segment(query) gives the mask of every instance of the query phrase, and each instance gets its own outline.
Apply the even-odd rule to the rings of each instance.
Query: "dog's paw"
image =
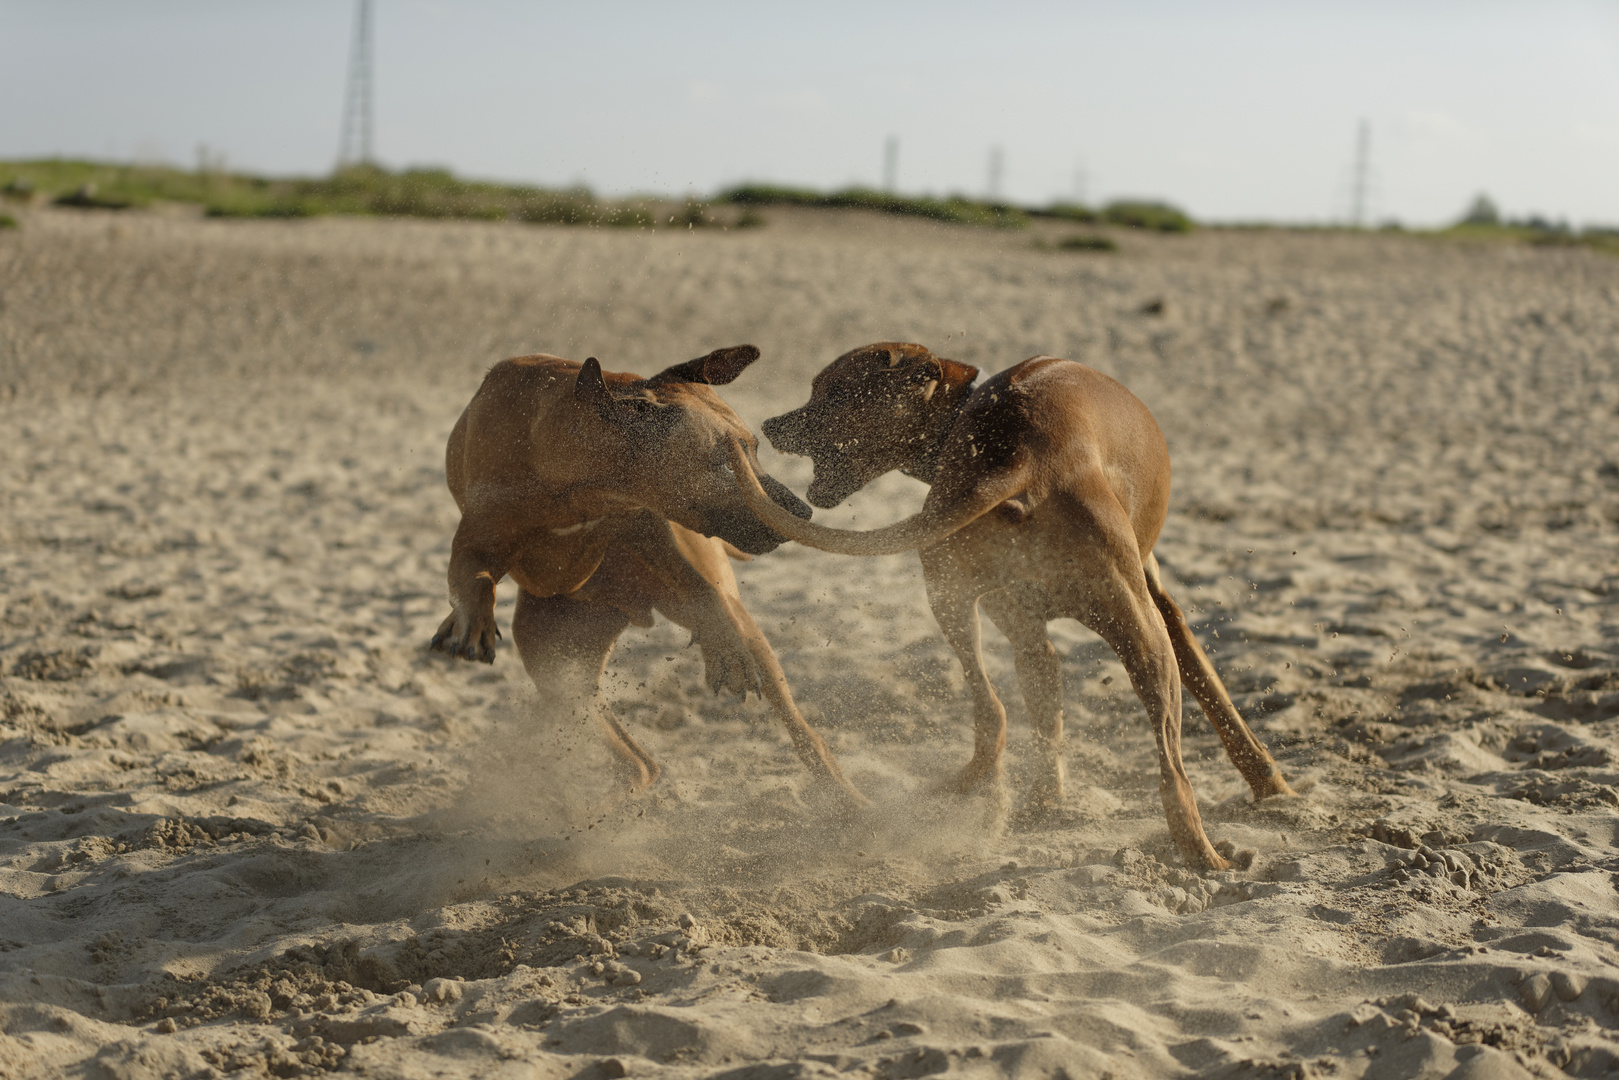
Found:
[[[1302,790],[1296,789],[1287,782],[1279,770],[1273,770],[1269,775],[1260,779],[1251,785],[1255,802],[1270,798],[1281,797],[1297,797],[1314,785],[1300,784]]]
[[[443,621],[430,642],[429,649],[447,653],[451,656],[492,663],[495,655],[495,644],[501,637],[492,608],[465,621],[455,611]]]
[[[1246,871],[1252,868],[1257,852],[1252,849],[1238,849],[1234,842],[1228,839],[1213,845],[1214,849],[1226,864],[1213,869],[1229,869],[1234,868]]]
[[[764,673],[746,642],[734,627],[726,623],[698,636],[696,640],[701,650],[705,667],[705,681],[710,690],[717,694],[723,691],[729,691],[745,698],[750,691],[763,695]]]
[[[1005,800],[1005,794],[999,759],[992,762],[984,762],[975,757],[953,780],[945,783],[941,788],[946,793],[963,796],[985,796]]]

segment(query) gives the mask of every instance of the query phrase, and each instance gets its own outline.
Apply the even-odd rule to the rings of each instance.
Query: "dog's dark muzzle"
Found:
[[[765,420],[760,429],[772,446],[780,452],[810,457],[814,464],[814,478],[807,493],[810,502],[814,507],[829,508],[837,506],[862,486],[864,482],[842,461],[843,451],[820,438],[821,426],[812,411],[817,403],[812,401],[808,406]]]
[[[768,553],[785,542],[785,538],[769,528],[745,508],[727,509],[706,513],[703,533],[724,540],[745,553],[757,555]],[[812,517],[813,510],[783,484],[766,474],[760,473],[758,478],[762,487],[774,502],[795,516],[806,520]]]
[[[814,457],[814,476],[807,490],[808,498],[813,506],[825,509],[836,507],[864,485],[857,473],[826,455]]]
[[[804,434],[808,425],[804,408],[763,421],[761,431],[777,451],[784,453],[807,455],[811,452]]]

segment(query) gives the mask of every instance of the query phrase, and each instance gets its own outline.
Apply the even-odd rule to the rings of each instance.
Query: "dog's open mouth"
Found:
[[[806,492],[809,501],[812,506],[824,509],[835,508],[862,486],[861,480],[850,470],[835,466],[825,466],[817,461],[813,478]]]

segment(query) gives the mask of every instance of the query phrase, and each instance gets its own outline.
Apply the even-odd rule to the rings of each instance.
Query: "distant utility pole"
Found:
[[[990,150],[988,162],[987,191],[987,197],[991,202],[1000,200],[1004,162],[1003,157],[1003,149],[999,146],[993,146]]]
[[[893,193],[897,184],[897,173],[899,146],[898,136],[890,135],[885,142],[883,173],[883,191]]]
[[[1082,206],[1087,204],[1089,173],[1082,158],[1077,165],[1074,174],[1074,196],[1076,203]]]
[[[1357,228],[1364,227],[1365,223],[1367,194],[1368,190],[1370,129],[1368,121],[1363,120],[1359,123],[1353,182],[1351,209],[1352,224]]]
[[[356,0],[356,17],[344,105],[338,166],[372,163],[373,159],[372,23],[371,0]]]

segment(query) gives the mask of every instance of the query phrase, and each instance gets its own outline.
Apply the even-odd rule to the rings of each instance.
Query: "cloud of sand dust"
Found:
[[[1005,804],[994,798],[963,799],[899,783],[868,792],[875,804],[852,811],[803,776],[741,776],[721,785],[664,777],[644,793],[624,789],[597,726],[538,690],[512,694],[480,739],[462,750],[466,781],[451,804],[416,821],[433,840],[427,849],[413,848],[412,902],[424,908],[457,902],[495,890],[546,890],[600,878],[753,889],[838,877],[873,860],[921,885],[945,868],[989,857],[1006,824]],[[764,753],[791,753],[763,724],[757,732]],[[722,753],[699,737],[680,738],[680,753]]]

